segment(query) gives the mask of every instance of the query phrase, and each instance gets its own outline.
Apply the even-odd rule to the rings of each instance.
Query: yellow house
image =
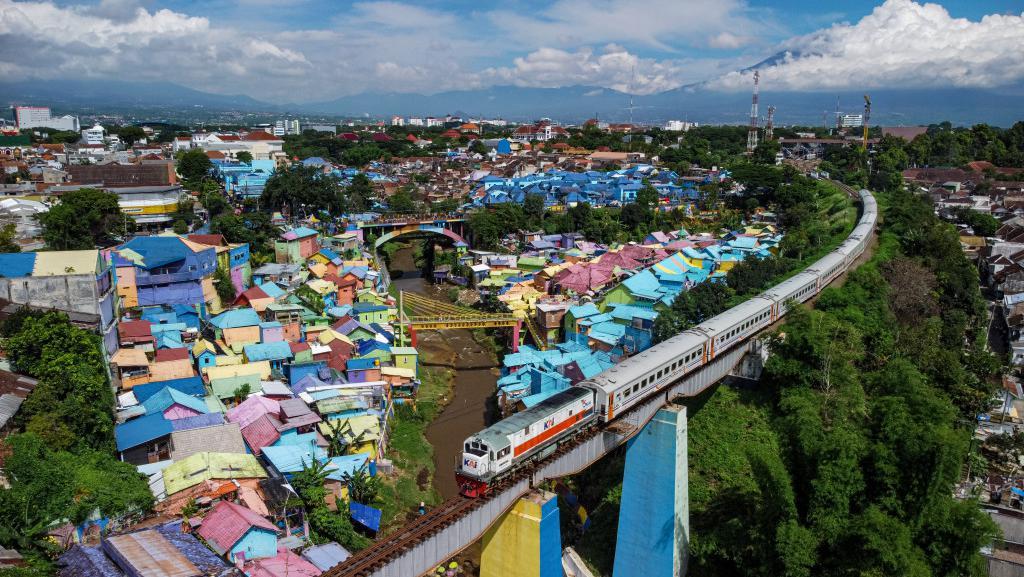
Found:
[[[259,361],[251,363],[221,366],[204,367],[204,373],[209,380],[236,377],[246,375],[258,374],[261,380],[268,380],[271,373],[271,369],[269,361]]]

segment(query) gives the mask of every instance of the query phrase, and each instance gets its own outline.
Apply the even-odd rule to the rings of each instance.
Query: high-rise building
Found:
[[[14,119],[19,129],[48,128],[56,130],[79,132],[80,128],[78,117],[67,115],[55,118],[51,116],[51,110],[47,107],[13,106]]]
[[[405,125],[405,121],[403,117],[399,116],[392,116],[391,121],[391,126],[396,126],[400,127]]]
[[[271,131],[274,136],[295,135],[300,134],[300,125],[298,119],[285,119],[276,121]]]
[[[104,144],[105,130],[102,126],[97,123],[92,128],[86,129],[81,131],[83,140],[84,140],[85,144],[91,145]]]
[[[664,129],[667,131],[687,131],[697,126],[697,124],[692,122],[676,120],[670,120],[665,124]]]

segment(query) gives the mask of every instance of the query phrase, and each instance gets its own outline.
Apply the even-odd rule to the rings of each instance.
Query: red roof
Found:
[[[291,351],[293,355],[306,350],[312,350],[309,344],[305,342],[289,342],[289,346]]]
[[[244,302],[251,302],[252,300],[270,298],[270,296],[257,285],[256,285],[243,292],[236,298],[235,303]]]
[[[273,445],[280,437],[278,429],[281,425],[279,420],[268,414],[264,414],[257,419],[241,429],[241,433],[247,445],[254,455],[259,456],[262,448]]]
[[[451,129],[442,133],[440,136],[446,138],[458,138],[461,136],[459,132],[453,129]]]
[[[528,135],[534,133],[534,127],[530,126],[522,126],[517,128],[514,132],[514,134],[519,135]]]
[[[406,136],[406,140],[411,142],[415,142],[419,140],[418,139],[415,135],[410,133]]]
[[[250,577],[319,577],[323,572],[312,563],[282,546],[278,548],[278,554],[274,557],[257,559],[244,565],[244,573]]]
[[[227,246],[227,242],[224,236],[220,234],[190,234],[186,237],[191,241],[211,246]]]
[[[387,142],[392,141],[392,138],[386,134],[382,133],[374,133],[372,136],[372,140],[375,142]]]
[[[151,330],[151,322],[146,320],[133,320],[121,322],[118,327],[118,334],[122,340],[131,339],[153,340],[153,336]]]
[[[217,138],[222,141],[226,142],[231,141],[237,141],[241,139],[238,135],[230,134],[216,134]]]
[[[166,349],[161,349],[156,352],[155,358],[155,362],[162,362],[191,359],[189,349],[181,348],[168,348]]]
[[[346,132],[339,135],[338,137],[344,139],[344,140],[357,141],[359,140],[359,136],[354,133],[350,132]]]
[[[281,140],[280,138],[264,131],[255,131],[249,133],[245,135],[243,139],[247,141],[268,141]]]
[[[206,156],[210,159],[226,159],[225,154],[219,151],[206,151]]]
[[[203,520],[198,532],[200,536],[222,553],[228,552],[251,528],[260,528],[276,533],[276,527],[266,519],[250,509],[228,501],[220,501]]]

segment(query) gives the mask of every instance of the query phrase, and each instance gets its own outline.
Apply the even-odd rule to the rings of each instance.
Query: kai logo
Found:
[[[464,467],[473,468],[475,469],[477,465],[476,466],[476,462],[473,460],[468,458],[464,458],[463,465]]]

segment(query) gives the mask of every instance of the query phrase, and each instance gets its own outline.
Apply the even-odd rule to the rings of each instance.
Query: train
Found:
[[[795,305],[808,301],[840,275],[863,253],[871,239],[878,217],[877,203],[871,192],[861,189],[858,194],[862,205],[861,215],[851,234],[835,249],[803,271],[772,287],[761,294],[621,362],[588,380],[584,380],[527,409],[502,420],[467,438],[455,474],[461,495],[472,498],[485,495],[490,487],[527,466],[552,454],[562,444],[585,432],[608,425],[632,408],[689,373],[698,369],[780,319]]]

